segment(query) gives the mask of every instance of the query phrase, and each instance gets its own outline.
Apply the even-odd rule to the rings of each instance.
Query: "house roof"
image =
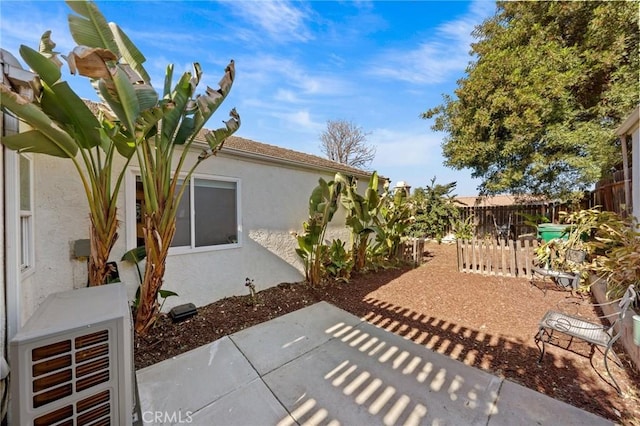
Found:
[[[368,178],[373,174],[371,172],[359,169],[318,156],[255,141],[249,139],[236,136],[231,136],[225,140],[221,154],[225,154],[282,164],[286,164],[299,167],[331,172],[340,172],[349,175],[362,178]],[[203,128],[194,141],[204,147],[207,145],[204,135],[208,130]],[[97,115],[100,110],[100,104],[96,102],[85,100],[85,102],[93,113]],[[380,179],[387,179],[381,176]]]
[[[268,161],[284,163],[327,171],[339,172],[360,177],[369,177],[372,173],[327,159],[322,157],[255,141],[237,136],[230,136],[224,143],[221,153],[233,154],[246,157],[257,157]],[[199,136],[195,141],[204,143],[204,139]]]

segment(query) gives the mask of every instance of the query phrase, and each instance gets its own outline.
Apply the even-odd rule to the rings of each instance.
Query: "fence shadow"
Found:
[[[373,291],[389,283],[407,271],[384,272],[383,276],[369,282],[358,283],[357,290],[361,298],[352,297],[342,301],[337,291],[333,297],[330,293],[324,299],[333,304],[365,319],[372,324],[471,366],[492,372],[499,376],[575,406],[585,407],[594,414],[610,419],[619,420],[618,408],[610,401],[611,393],[602,388],[601,378],[594,374],[584,374],[584,366],[570,356],[565,356],[563,351],[548,351],[542,363],[537,363],[540,353],[532,340],[536,330],[532,330],[530,341],[490,334],[404,307],[367,296]],[[574,342],[572,348],[581,355],[589,356],[590,346]],[[617,378],[629,372],[615,367],[613,373]],[[595,354],[596,370],[601,367],[601,357]]]

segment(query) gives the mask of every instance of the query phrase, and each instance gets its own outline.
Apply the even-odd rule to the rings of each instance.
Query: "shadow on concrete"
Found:
[[[547,351],[542,363],[537,363],[540,353],[532,339],[537,330],[532,330],[530,341],[493,335],[458,324],[453,323],[367,296],[373,291],[403,274],[407,270],[383,271],[384,279],[376,279],[370,284],[359,285],[358,290],[363,298],[357,303],[352,296],[347,304],[340,300],[339,291],[335,296],[329,295],[323,299],[337,306],[363,318],[373,325],[394,333],[430,349],[471,366],[482,369],[574,406],[582,407],[595,414],[613,420],[620,420],[620,414],[610,401],[611,393],[602,389],[602,381],[613,387],[604,374],[602,354],[597,351],[593,358],[595,374],[585,374],[584,367],[574,357],[562,355],[564,351],[556,350]],[[617,380],[623,376],[632,383],[638,380],[638,375],[629,368],[625,370],[610,363],[611,369]],[[591,346],[575,341],[570,346],[572,353],[589,358]],[[519,360],[515,366],[508,362],[514,359]],[[566,345],[570,342],[560,342],[560,346]]]

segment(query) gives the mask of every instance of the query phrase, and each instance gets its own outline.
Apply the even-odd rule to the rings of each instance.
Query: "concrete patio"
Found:
[[[260,426],[265,425],[419,425],[506,425],[523,424],[604,425],[612,422],[442,355],[375,326],[327,303],[322,302],[239,332],[137,372],[142,420],[145,425],[183,424]]]

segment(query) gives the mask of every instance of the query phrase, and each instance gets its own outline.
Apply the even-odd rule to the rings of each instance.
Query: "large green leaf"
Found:
[[[105,79],[101,79],[98,84],[101,97],[108,103],[111,109],[117,117],[127,128],[133,137],[136,121],[140,112],[140,108],[134,87],[125,73],[120,67],[116,67],[111,81]]]
[[[48,117],[44,112],[24,98],[13,92],[9,88],[4,85],[0,85],[0,102],[3,108],[10,111],[22,120],[29,123],[35,133],[42,133],[43,138],[35,137],[28,139],[24,139],[9,137],[3,137],[1,142],[11,149],[18,150],[29,149],[29,152],[40,152],[51,155],[73,157],[77,152],[78,146],[74,140]]]
[[[93,2],[83,1],[65,1],[70,8],[81,16],[73,15],[69,15],[68,19],[70,32],[74,40],[80,45],[91,47],[103,48],[111,51],[120,56],[119,50],[107,21]]]
[[[168,143],[173,140],[173,136],[179,125],[184,111],[189,103],[194,91],[191,81],[192,76],[191,73],[186,72],[181,77],[171,94],[171,98],[176,107],[166,115],[163,121],[162,134],[164,143]]]
[[[142,246],[130,250],[124,253],[120,261],[126,261],[134,263],[138,263],[145,259],[146,255],[146,250],[144,246]]]
[[[139,107],[141,111],[151,108],[156,107],[158,102],[158,94],[152,86],[148,84],[134,84],[133,86],[136,96],[138,100]]]
[[[86,104],[71,88],[67,82],[58,82],[51,87],[45,86],[41,102],[41,106],[44,112],[51,117],[53,117],[66,128],[67,132],[77,134],[76,141],[82,148],[92,148],[96,146],[100,143],[100,137],[98,129],[100,124],[96,117]]]
[[[142,64],[147,60],[144,56],[116,23],[109,23],[110,28],[121,53],[126,63],[128,64],[137,72],[144,82],[150,84],[150,78]]]
[[[19,49],[20,54],[27,64],[34,72],[38,74],[42,81],[49,85],[52,85],[58,81],[61,77],[61,71],[57,64],[52,61],[33,49],[22,44]]]
[[[29,131],[2,137],[2,144],[11,149],[21,153],[38,153],[65,158],[69,158],[70,151],[65,151],[58,145],[41,132],[34,130]]]

